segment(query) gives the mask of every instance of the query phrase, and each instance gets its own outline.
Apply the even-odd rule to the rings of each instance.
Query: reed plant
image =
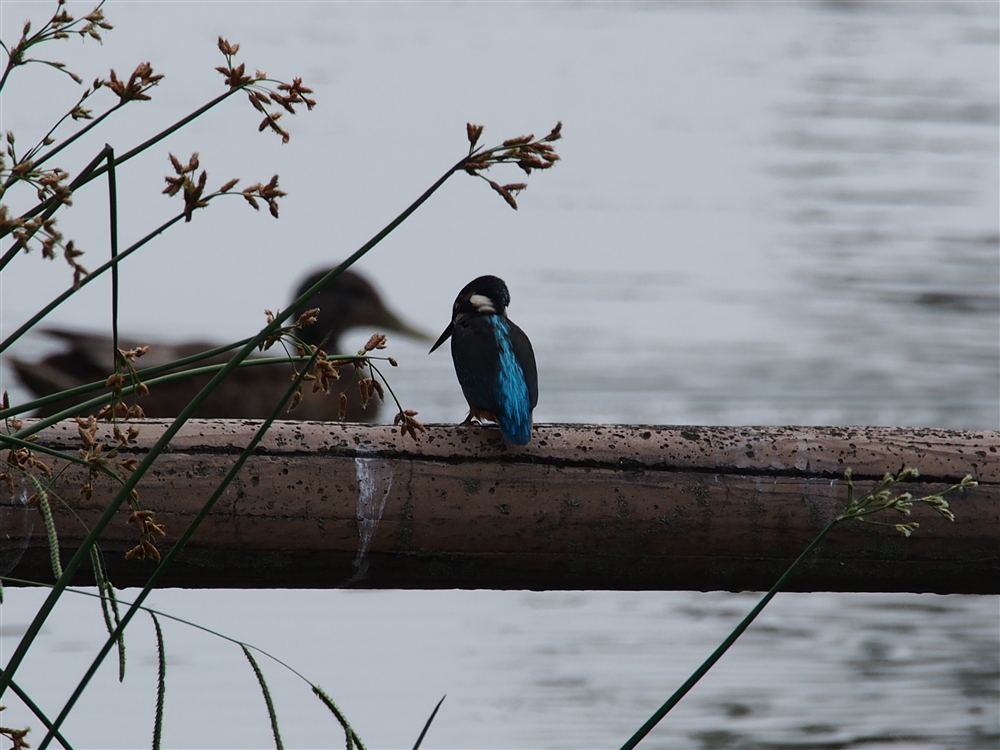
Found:
[[[127,78],[111,70],[107,77],[95,79],[57,121],[26,150],[8,130],[0,158],[0,238],[11,242],[0,258],[0,272],[16,259],[37,250],[44,260],[62,256],[71,269],[71,284],[0,342],[0,355],[36,327],[54,310],[104,273],[111,273],[111,335],[115,368],[106,379],[15,405],[4,392],[0,412],[5,428],[0,435],[0,485],[13,501],[20,489],[27,505],[38,509],[46,525],[55,582],[0,674],[0,700],[10,689],[47,729],[39,747],[46,748],[53,740],[71,747],[59,729],[108,653],[117,647],[120,680],[125,676],[124,631],[152,590],[241,469],[275,419],[299,401],[304,383],[329,393],[344,364],[352,364],[362,403],[389,393],[397,408],[394,424],[413,440],[424,430],[415,410],[403,408],[378,364],[395,360],[374,354],[386,347],[385,335],[375,334],[356,355],[336,356],[303,342],[297,332],[317,319],[312,309],[289,321],[293,313],[390,234],[454,175],[462,172],[484,180],[515,210],[517,194],[528,186],[524,182],[500,184],[485,175],[494,165],[517,165],[526,175],[552,167],[559,159],[552,144],[561,137],[561,123],[543,137],[519,136],[490,148],[479,146],[482,125],[467,124],[468,151],[420,196],[361,247],[308,288],[283,311],[267,312],[265,325],[247,338],[160,366],[140,369],[138,363],[149,347],[120,348],[118,333],[118,266],[176,224],[188,221],[222,197],[240,196],[256,211],[265,205],[273,218],[279,217],[279,200],[285,197],[276,175],[238,189],[239,179],[230,179],[212,190],[199,153],[183,160],[168,152],[171,169],[163,193],[184,203],[175,215],[123,249],[119,247],[117,170],[236,95],[243,95],[260,118],[257,130],[271,132],[287,143],[291,136],[281,119],[317,105],[301,78],[275,80],[237,60],[241,46],[219,37],[217,45],[224,62],[215,69],[223,76],[225,92],[122,153],[107,144],[71,178],[71,173],[53,160],[124,108],[150,99],[164,77],[148,62],[140,63]],[[152,509],[142,507],[139,483],[194,411],[236,368],[273,363],[276,359],[292,363],[294,377],[283,393],[274,393],[274,406],[199,513],[164,554],[156,543],[167,531]],[[91,567],[108,632],[107,640],[57,716],[51,720],[15,682],[17,672],[50,613],[80,569],[88,563]],[[112,28],[101,2],[83,17],[72,16],[63,0],[57,0],[55,11],[37,31],[28,20],[15,43],[0,42],[7,61],[0,78],[0,96],[11,75],[26,65],[45,65],[83,85],[83,79],[61,62],[45,57],[50,43],[76,36],[98,40]],[[61,560],[58,537],[50,509],[54,501],[73,508],[55,489],[60,472],[51,469],[52,457],[61,465],[81,464],[88,472],[80,494],[91,498],[98,476],[112,480],[116,488],[103,513],[65,565]],[[101,178],[108,185],[109,259],[89,271],[78,243],[64,235],[57,215],[78,192]],[[156,565],[138,596],[124,608],[108,576],[98,537],[125,505],[138,537],[126,558],[152,560]],[[129,453],[141,429],[143,396],[162,383],[207,374],[212,376],[141,460]],[[81,447],[77,454],[36,445],[37,432],[59,420],[75,416]],[[164,643],[153,612],[161,672],[152,745],[159,747],[165,688]],[[311,688],[344,729],[347,748],[364,746],[341,711],[317,684]],[[88,401],[27,424],[20,417],[46,404],[89,396]],[[240,644],[260,683],[272,721],[276,745],[282,746],[265,676],[246,644]],[[35,205],[18,213],[10,208],[17,191],[34,191]],[[0,733],[18,748],[27,747],[24,729],[0,728]],[[252,353],[280,344],[286,348],[287,357],[249,359]],[[111,423],[113,439],[109,444],[98,437],[99,422]],[[223,354],[229,357],[224,363],[204,363]],[[77,417],[81,410],[92,410],[92,416]],[[341,413],[347,407],[341,392]]]

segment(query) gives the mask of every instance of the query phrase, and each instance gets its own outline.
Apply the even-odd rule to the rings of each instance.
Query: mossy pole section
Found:
[[[918,496],[936,492],[971,474],[981,485],[947,496],[957,519],[952,524],[927,508],[917,506],[910,517],[887,516],[883,521],[917,521],[921,525],[908,540],[891,529],[852,522],[839,525],[788,583],[786,590],[1000,593],[1000,432],[846,427],[676,427],[620,425],[537,425],[527,447],[509,446],[493,428],[433,425],[415,441],[386,425],[277,422],[160,583],[184,587],[301,587],[688,590],[765,590],[843,507],[847,495],[842,472],[850,466],[860,492],[889,472],[913,465],[922,477],[899,488]],[[202,506],[253,434],[257,422],[189,421],[139,484],[141,501],[168,530],[161,547],[166,549]],[[52,578],[44,527],[16,495],[0,499],[7,537],[0,561],[10,576],[38,580]],[[112,581],[119,586],[142,585],[152,564],[122,559],[137,540],[123,510],[121,523],[112,523],[100,538]],[[98,478],[92,499],[80,498],[81,468],[71,465],[53,488],[86,524],[98,517],[115,491],[111,479]],[[39,443],[66,451],[78,448],[76,422],[63,422],[39,432]],[[68,552],[86,535],[82,525],[51,500],[61,546]],[[168,423],[146,420],[135,451],[141,457]]]

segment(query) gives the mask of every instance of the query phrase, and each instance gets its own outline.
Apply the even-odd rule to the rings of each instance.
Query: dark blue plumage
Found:
[[[466,424],[474,418],[498,423],[504,439],[513,444],[522,445],[529,443],[533,409],[537,403],[537,373],[533,351],[529,340],[522,330],[507,318],[506,309],[510,300],[506,283],[494,276],[481,276],[462,288],[454,304],[452,321],[432,348],[431,353],[450,337],[453,361],[458,379],[470,407]]]

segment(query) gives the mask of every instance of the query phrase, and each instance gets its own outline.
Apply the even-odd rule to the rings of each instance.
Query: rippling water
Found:
[[[533,175],[516,215],[480,185],[457,178],[363,263],[397,307],[431,332],[444,328],[457,289],[480,272],[498,273],[512,286],[511,315],[535,341],[541,380],[538,420],[727,424],[893,424],[997,429],[1000,424],[1000,159],[998,151],[998,7],[996,3],[594,4],[140,4],[109,5],[117,29],[102,47],[72,44],[63,57],[87,79],[149,59],[168,76],[155,98],[75,154],[82,163],[108,138],[121,150],[215,94],[215,34],[242,42],[248,63],[279,77],[302,73],[321,101],[315,113],[293,119],[288,147],[257,136],[239,106],[208,117],[121,176],[123,237],[135,237],[175,209],[159,194],[168,149],[182,156],[198,149],[212,178],[257,181],[278,170],[289,194],[277,223],[235,205],[215,207],[129,262],[122,304],[124,330],[170,337],[235,338],[257,328],[262,308],[279,306],[302,271],[351,252],[462,154],[465,121],[486,122],[489,142],[565,120],[564,161],[549,174]],[[409,747],[439,696],[448,693],[426,747],[618,747],[752,606],[753,595],[644,592],[167,592],[156,594],[156,605],[266,648],[317,680],[344,708],[370,747]],[[1000,740],[1000,614],[997,597],[780,595],[738,645],[645,743],[652,748],[996,748]],[[172,747],[265,747],[270,734],[255,683],[237,648],[167,623],[169,671],[165,744]],[[79,747],[131,747],[146,743],[152,716],[154,652],[150,629],[138,623],[129,643],[129,677],[120,687],[110,664],[70,719],[66,729]],[[93,602],[62,603],[17,680],[55,714],[99,642],[102,625]],[[465,414],[447,355],[427,357],[423,346],[393,340],[397,392],[429,421],[455,421]],[[266,665],[289,747],[325,746],[340,741],[334,726],[304,687]],[[69,280],[64,270],[27,257],[3,272],[0,325],[8,333]],[[29,76],[5,89],[0,128],[22,132],[48,124],[55,109]],[[41,598],[37,592],[8,589],[0,615],[0,661],[5,661]],[[73,235],[95,256],[106,241],[102,190],[76,200]],[[54,324],[100,327],[107,316],[107,290],[96,288],[53,316]],[[6,1],[0,7],[5,40],[40,6]],[[38,725],[12,698],[2,723]],[[33,339],[19,354],[44,351],[45,342]]]

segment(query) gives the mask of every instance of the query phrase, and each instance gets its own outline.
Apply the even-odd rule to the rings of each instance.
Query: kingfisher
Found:
[[[496,276],[486,275],[475,279],[463,288],[454,302],[452,320],[429,352],[434,351],[450,337],[455,371],[470,409],[468,416],[462,424],[469,424],[473,419],[498,423],[504,440],[522,446],[529,442],[533,411],[538,399],[537,372],[533,350],[527,335],[507,317],[510,295],[506,283]]]

